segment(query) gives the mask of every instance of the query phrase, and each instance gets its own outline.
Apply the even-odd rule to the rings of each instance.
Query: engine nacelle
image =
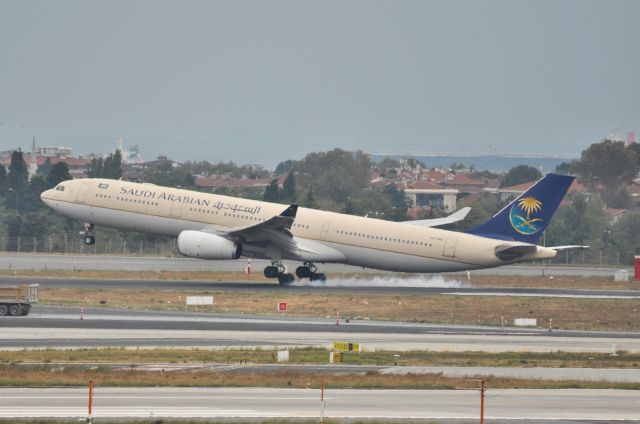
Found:
[[[179,234],[177,243],[179,251],[182,255],[195,258],[215,260],[237,259],[241,256],[242,250],[242,245],[233,242],[227,239],[217,235],[198,231],[188,230],[183,231]]]

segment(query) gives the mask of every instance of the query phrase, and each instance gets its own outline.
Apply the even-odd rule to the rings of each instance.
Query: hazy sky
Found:
[[[262,163],[272,168],[280,159],[299,158],[309,152],[337,147],[375,152],[521,152],[574,154],[620,127],[621,133],[640,128],[640,1],[302,1],[14,1],[0,0],[0,148],[29,147],[34,133],[40,145],[73,145],[78,153],[110,150],[121,133],[127,145],[139,144],[146,159],[154,159],[160,152],[178,160],[199,159]]]

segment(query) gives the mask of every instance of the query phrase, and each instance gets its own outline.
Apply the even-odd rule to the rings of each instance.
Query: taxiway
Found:
[[[443,325],[362,320],[353,320],[336,325],[334,319],[273,316],[269,317],[238,314],[203,314],[172,311],[142,311],[101,308],[87,308],[81,321],[79,308],[36,305],[28,317],[0,317],[0,349],[19,349],[27,347],[50,348],[91,347],[201,347],[212,348],[235,347],[303,347],[307,346],[328,347],[333,341],[342,340],[361,343],[366,349],[462,351],[528,351],[535,352],[568,351],[611,352],[617,348],[631,352],[640,352],[640,333],[626,332],[571,331],[500,327]]]

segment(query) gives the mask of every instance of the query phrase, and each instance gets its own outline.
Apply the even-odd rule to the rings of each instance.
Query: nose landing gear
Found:
[[[90,223],[85,223],[84,226],[84,231],[80,232],[81,237],[86,245],[91,245],[95,244],[95,237],[93,233],[95,225]]]

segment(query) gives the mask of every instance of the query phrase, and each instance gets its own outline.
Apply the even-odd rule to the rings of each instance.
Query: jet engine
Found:
[[[188,230],[183,231],[179,234],[177,243],[179,252],[185,256],[196,258],[214,260],[237,259],[241,256],[242,250],[242,245],[237,244],[232,241],[217,235],[198,231]]]

